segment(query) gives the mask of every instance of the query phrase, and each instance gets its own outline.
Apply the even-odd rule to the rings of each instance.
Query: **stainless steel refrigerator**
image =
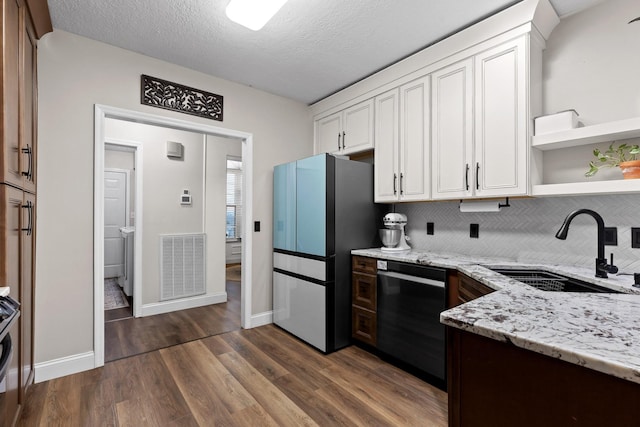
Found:
[[[351,329],[351,250],[372,247],[376,244],[377,216],[373,199],[373,166],[362,162],[353,161],[327,154],[322,154],[274,167],[273,277],[273,319],[275,324],[326,353],[342,348],[350,343]]]

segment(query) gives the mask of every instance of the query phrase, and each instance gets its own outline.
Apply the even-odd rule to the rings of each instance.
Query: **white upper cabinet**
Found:
[[[528,98],[526,37],[522,37],[480,53],[473,57],[446,67],[433,73],[432,143],[434,164],[433,173],[433,199],[442,199],[526,195],[528,190]]]
[[[375,138],[374,163],[374,186],[375,202],[393,202],[398,200],[399,155],[399,89],[394,89],[375,98]]]
[[[375,172],[375,202],[383,202],[426,200],[430,197],[430,155],[429,130],[430,78],[426,76],[380,95],[375,100],[375,150],[374,154]]]
[[[475,165],[476,169],[475,195],[480,197],[526,195],[528,190],[527,180],[528,176],[528,131],[527,74],[526,69],[527,59],[525,38],[521,37],[515,40],[475,56]]]
[[[473,152],[473,59],[467,59],[439,70],[432,74],[433,87],[432,94],[432,156],[433,160],[432,195],[434,199],[447,199],[468,197],[473,194],[472,172]]]
[[[373,137],[374,133],[373,113],[374,109],[373,104],[373,99],[371,99],[352,106],[346,109],[317,120],[315,123],[315,154],[324,153],[349,154],[372,149],[374,145]]]

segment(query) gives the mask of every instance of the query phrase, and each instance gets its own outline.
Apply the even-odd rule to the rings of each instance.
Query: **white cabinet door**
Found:
[[[439,70],[432,74],[432,163],[433,167],[432,184],[432,198],[437,199],[450,199],[472,196],[472,173],[471,168],[473,160],[472,150],[473,146],[473,59],[469,58]]]
[[[362,151],[369,149],[373,149],[374,145],[373,134],[374,136],[374,123],[373,119],[374,115],[374,105],[373,98],[355,105],[344,110],[342,142],[341,153],[346,154]]]
[[[399,153],[399,89],[394,89],[375,97],[375,133],[374,170],[374,187],[375,203],[398,201]]]
[[[327,153],[337,153],[340,151],[342,138],[343,127],[342,122],[342,112],[339,112],[315,121],[316,154]]]
[[[400,177],[399,182],[400,200],[413,201],[428,200],[430,196],[430,176],[431,172],[430,157],[430,130],[429,125],[430,113],[429,109],[430,103],[430,77],[427,76],[404,85],[400,89]]]
[[[327,153],[340,154],[344,155],[363,151],[374,148],[374,141],[373,137],[374,133],[374,100],[370,99],[315,121],[315,154]]]
[[[479,179],[475,184],[475,195],[482,197],[520,195],[527,194],[527,163],[528,159],[527,128],[528,120],[526,72],[526,39],[522,37],[516,40],[479,54],[475,58],[475,151],[474,178]]]

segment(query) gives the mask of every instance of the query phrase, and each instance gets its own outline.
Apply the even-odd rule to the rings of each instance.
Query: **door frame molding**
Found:
[[[104,191],[103,187],[104,175],[105,119],[109,118],[135,122],[206,134],[239,139],[242,143],[243,175],[243,197],[244,207],[243,228],[241,234],[243,245],[241,275],[241,327],[246,329],[251,328],[252,284],[252,262],[253,184],[253,134],[246,132],[177,119],[99,104],[95,104],[94,109],[94,367],[104,366],[104,251],[103,245],[104,235]],[[138,265],[138,251],[141,246],[138,242],[139,231],[136,227],[136,275],[134,279],[134,288],[141,269]],[[141,203],[136,209],[136,226],[141,216]],[[141,302],[134,290],[134,310],[137,301]]]

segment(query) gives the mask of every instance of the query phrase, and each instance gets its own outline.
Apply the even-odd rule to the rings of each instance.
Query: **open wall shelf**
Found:
[[[532,136],[532,147],[544,151],[585,145],[640,137],[640,117],[629,119],[572,129],[554,133]]]

